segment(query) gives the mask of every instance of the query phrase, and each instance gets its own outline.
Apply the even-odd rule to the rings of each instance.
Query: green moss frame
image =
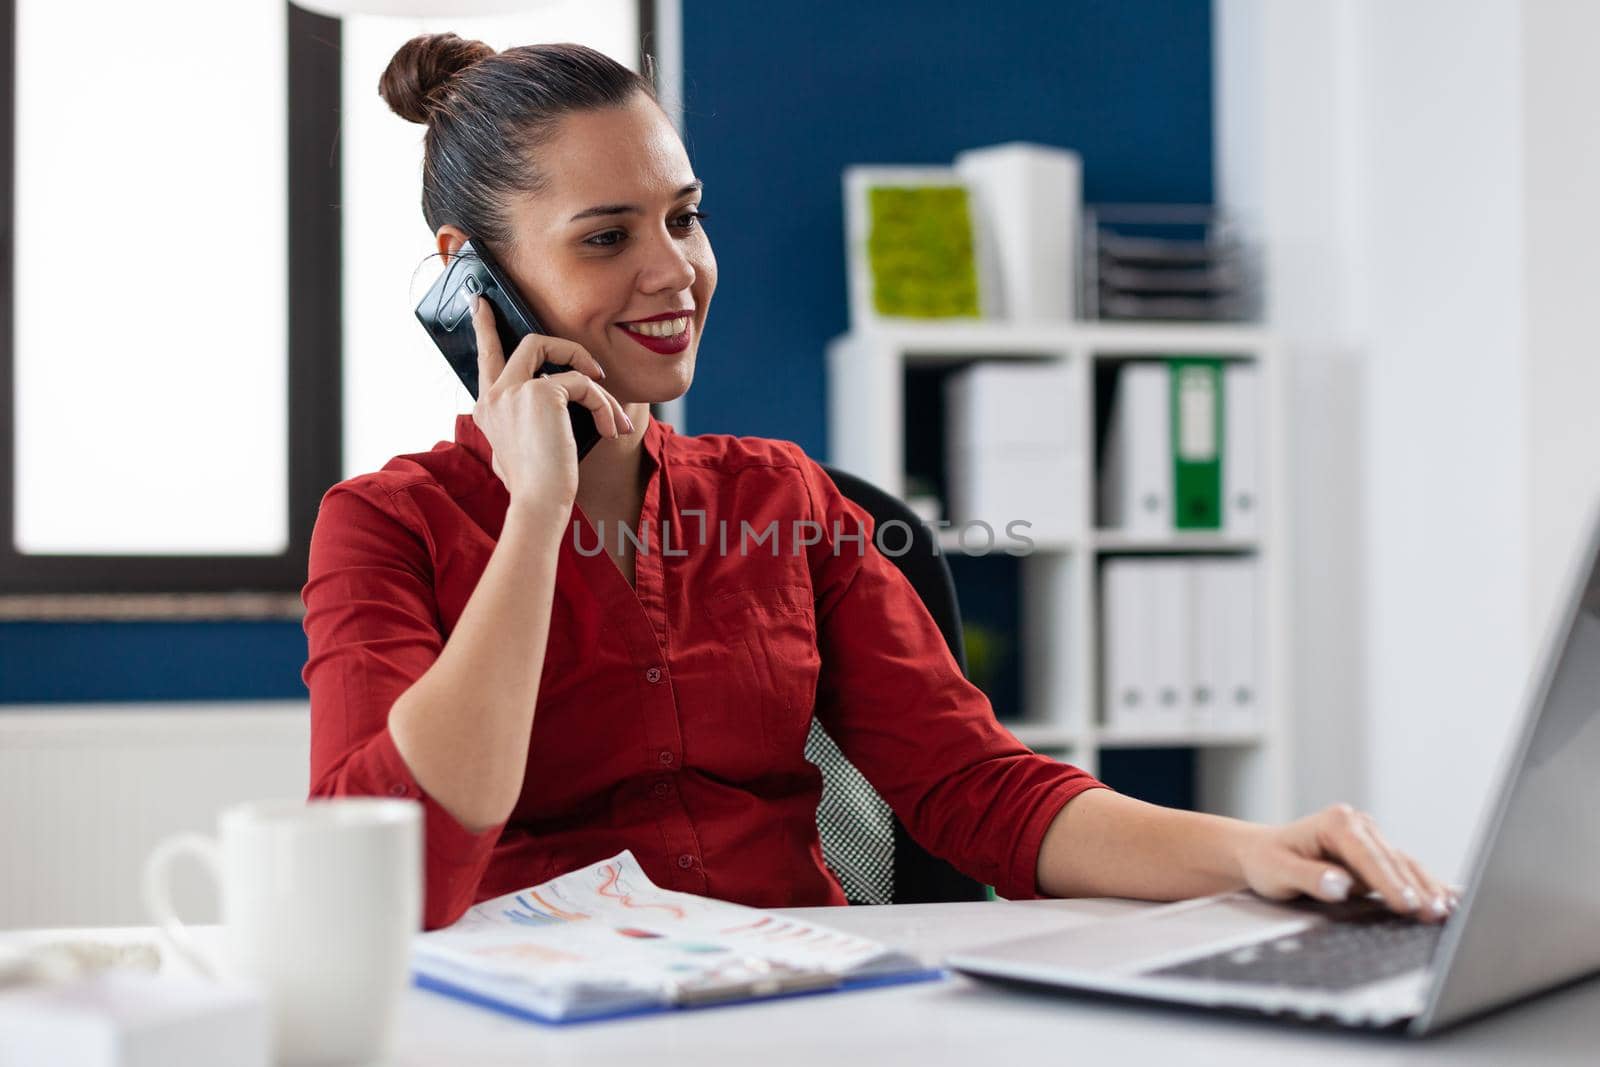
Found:
[[[878,315],[928,318],[981,317],[970,200],[966,187],[958,185],[873,186],[868,189],[869,230],[867,251],[873,286],[873,307]]]

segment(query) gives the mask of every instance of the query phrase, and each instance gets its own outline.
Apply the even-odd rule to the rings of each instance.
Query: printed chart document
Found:
[[[656,887],[628,850],[608,860],[591,864],[543,884],[477,904],[452,926],[416,936],[412,961],[417,985],[525,1018],[556,1023],[738,1001],[768,996],[939,978],[944,972],[879,943],[759,909]]]

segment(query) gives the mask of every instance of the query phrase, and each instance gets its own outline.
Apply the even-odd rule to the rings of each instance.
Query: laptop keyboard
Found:
[[[1150,977],[1178,977],[1334,991],[1342,991],[1394,977],[1427,965],[1446,924],[1425,923],[1390,912],[1379,903],[1366,901],[1340,906],[1319,905],[1312,908],[1335,920],[1306,930],[1145,972]]]

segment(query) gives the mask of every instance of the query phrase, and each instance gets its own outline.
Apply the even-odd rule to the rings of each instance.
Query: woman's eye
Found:
[[[674,222],[677,228],[686,230],[690,232],[700,227],[709,216],[703,212],[695,211],[688,211],[678,216]],[[584,243],[603,248],[615,247],[626,234],[619,230],[612,230],[586,239]],[[607,240],[607,238],[616,238],[616,240]]]

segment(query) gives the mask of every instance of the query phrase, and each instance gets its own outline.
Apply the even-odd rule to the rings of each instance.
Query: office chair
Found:
[[[823,789],[818,811],[818,825],[825,862],[838,878],[849,902],[871,904],[987,900],[986,887],[923,849],[910,835],[885,801],[839,749],[825,729],[813,717],[804,754],[823,774]],[[909,550],[889,558],[909,580],[940,629],[963,676],[967,670],[958,605],[950,569],[929,528],[904,502],[852,474],[823,466],[842,494],[871,514],[876,528],[898,519],[910,530]]]

